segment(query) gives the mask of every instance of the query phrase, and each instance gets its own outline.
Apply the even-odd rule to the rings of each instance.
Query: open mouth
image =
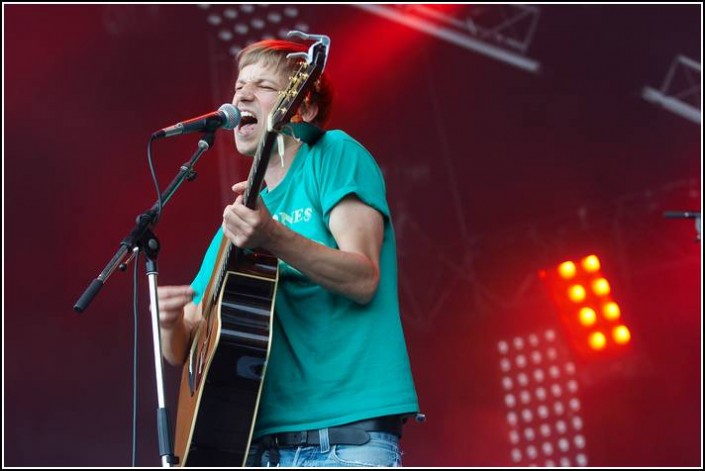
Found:
[[[238,127],[238,131],[246,133],[251,132],[255,128],[258,121],[254,114],[248,111],[242,111],[241,115],[241,119]]]

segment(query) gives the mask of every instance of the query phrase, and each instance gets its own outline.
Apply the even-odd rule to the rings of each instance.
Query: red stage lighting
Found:
[[[558,309],[560,318],[570,340],[579,354],[590,357],[597,355],[603,357],[624,351],[630,343],[631,333],[621,318],[621,309],[614,299],[612,286],[602,271],[602,264],[599,258],[593,254],[580,259],[563,261],[552,268],[541,270],[540,276]]]

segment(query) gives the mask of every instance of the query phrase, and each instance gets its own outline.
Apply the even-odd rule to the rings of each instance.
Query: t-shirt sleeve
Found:
[[[207,250],[198,273],[193,281],[192,280],[191,286],[195,293],[194,295],[193,302],[197,305],[200,301],[211,277],[215,264],[216,259],[221,242],[224,236],[222,227],[218,229]]]
[[[377,210],[388,220],[389,210],[386,198],[386,191],[382,172],[371,154],[360,144],[352,138],[346,136],[338,139],[326,146],[320,156],[320,168],[318,180],[322,213],[325,222],[328,226],[331,210],[346,196],[354,194],[363,202]]]

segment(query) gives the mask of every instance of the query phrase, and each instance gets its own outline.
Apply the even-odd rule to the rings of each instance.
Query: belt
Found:
[[[346,424],[340,426],[328,427],[329,444],[334,445],[361,445],[367,443],[370,439],[368,432],[384,432],[396,435],[401,438],[402,432],[403,421],[401,416],[396,415],[375,418]],[[320,445],[320,439],[319,430],[308,430],[308,431],[276,433],[262,438],[266,441],[273,440],[278,446],[283,447],[316,445]]]

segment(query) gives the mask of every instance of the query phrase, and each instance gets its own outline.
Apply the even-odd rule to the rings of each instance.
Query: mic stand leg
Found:
[[[163,362],[161,344],[159,318],[159,308],[157,300],[157,277],[158,273],[157,260],[160,245],[155,235],[148,229],[136,245],[145,253],[146,265],[146,272],[149,283],[150,308],[152,321],[153,347],[158,403],[157,418],[157,426],[159,445],[159,451],[163,467],[168,467],[179,462],[173,455],[173,443],[169,421],[169,415],[165,399],[163,373]]]

